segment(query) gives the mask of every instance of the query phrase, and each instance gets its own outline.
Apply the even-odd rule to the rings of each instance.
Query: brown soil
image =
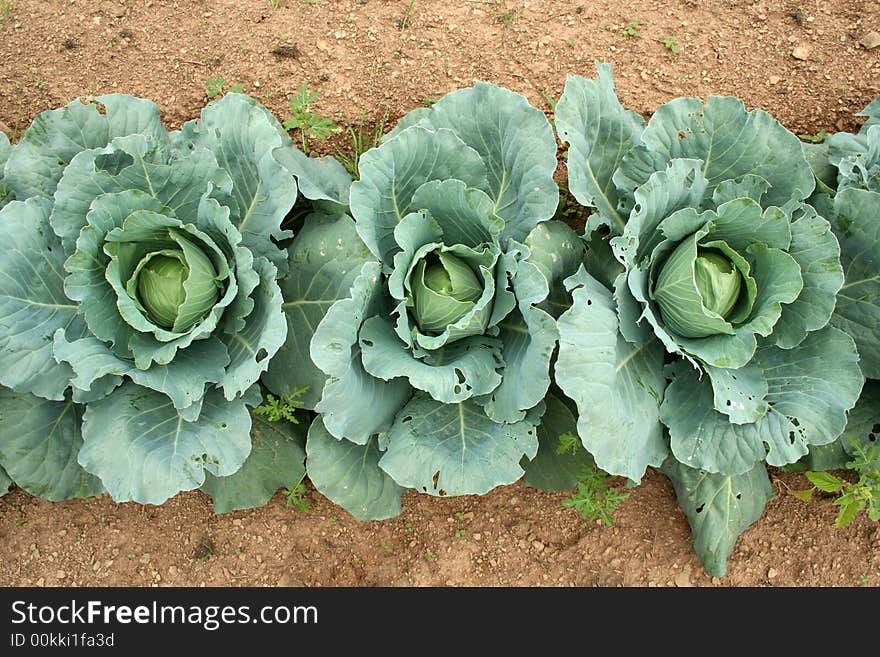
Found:
[[[321,94],[315,109],[343,124],[390,118],[480,78],[523,92],[534,105],[550,111],[544,93],[558,98],[567,72],[593,76],[593,60],[613,62],[619,95],[626,106],[647,115],[676,95],[737,94],[749,108],[765,107],[796,133],[854,129],[853,114],[880,93],[880,50],[859,44],[869,33],[880,30],[880,5],[874,0],[700,0],[648,3],[625,0],[522,2],[416,0],[402,30],[409,0],[283,0],[276,10],[270,0],[163,1],[11,0],[11,14],[0,12],[0,127],[14,136],[40,111],[82,96],[119,91],[152,98],[162,106],[170,127],[195,116],[206,101],[205,78],[220,75],[258,98],[283,119],[288,97],[303,81]],[[691,550],[688,525],[664,476],[651,472],[618,512],[615,527],[583,526],[575,511],[560,506],[565,494],[544,494],[516,484],[479,497],[439,499],[407,493],[399,519],[362,524],[311,490],[306,514],[287,507],[280,494],[264,509],[215,516],[201,492],[182,494],[161,507],[115,504],[106,497],[51,504],[16,491],[0,500],[0,585],[628,585],[755,585],[880,586],[880,527],[862,517],[844,531],[832,528],[836,511],[828,498],[806,503],[785,494],[785,489],[806,487],[801,474],[774,474],[779,497],[737,543],[724,580],[709,579]],[[675,33],[681,52],[676,56],[661,42]],[[640,36],[623,36],[632,20]]]

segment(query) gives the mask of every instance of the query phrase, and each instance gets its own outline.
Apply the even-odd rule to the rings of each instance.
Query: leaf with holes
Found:
[[[314,181],[333,166],[302,161],[286,131],[263,105],[243,94],[229,94],[204,108],[200,118],[171,133],[161,124],[159,108],[148,100],[113,94],[40,114],[13,148],[2,139],[1,221],[13,232],[0,246],[0,383],[22,396],[35,395],[33,423],[56,408],[71,408],[49,440],[45,462],[39,466],[21,456],[24,444],[10,438],[8,473],[26,489],[53,499],[88,493],[77,477],[100,488],[101,481],[114,499],[160,502],[178,492],[200,486],[208,472],[218,477],[232,476],[252,450],[248,406],[259,402],[256,385],[289,335],[278,278],[287,273],[289,259],[283,245],[301,216],[319,211],[342,212],[350,178]],[[266,501],[265,488],[286,474],[290,459],[266,457],[259,448],[247,470],[222,493],[217,483],[218,508]],[[312,366],[305,347],[292,367],[315,379],[312,405],[319,399],[324,377]],[[282,394],[302,384],[290,370],[291,381],[274,379]],[[314,328],[297,325],[298,339],[308,345]],[[305,265],[290,277],[316,274]],[[358,242],[351,219],[343,229]],[[302,195],[295,180],[305,180]]]
[[[767,502],[776,496],[764,466],[760,463],[747,472],[737,475],[719,475],[688,467],[671,458],[664,465],[662,470],[672,481],[677,498],[687,517],[694,537],[694,549],[708,573],[716,577],[724,577],[727,572],[727,561],[739,536],[760,517]]]
[[[437,496],[444,495],[483,494],[497,486],[515,482],[524,474],[520,464],[523,457],[532,458],[537,452],[536,417],[529,417],[512,424],[499,424],[488,418],[480,406],[469,401],[452,404],[438,402],[425,393],[418,393],[401,410],[386,437],[387,449],[379,462],[380,467],[402,486]]]
[[[482,493],[523,476],[522,463],[535,455],[538,444],[535,432],[551,382],[552,362],[558,339],[556,319],[572,302],[563,282],[583,263],[584,245],[569,227],[552,219],[560,198],[554,181],[556,144],[547,118],[521,95],[491,84],[481,83],[450,93],[427,110],[410,113],[378,145],[359,158],[360,179],[351,184],[350,202],[357,232],[374,258],[362,257],[360,266],[343,256],[327,264],[321,275],[332,283],[334,301],[315,329],[308,355],[325,377],[315,409],[323,419],[309,454],[310,471],[322,481],[319,488],[357,515],[373,514],[371,499],[358,500],[357,494],[371,495],[372,469],[360,471],[350,490],[339,487],[349,480],[330,459],[336,454],[343,464],[361,457],[377,465],[398,486],[438,495]]]
[[[201,489],[211,497],[216,513],[226,513],[234,510],[260,507],[266,504],[281,487],[296,485],[305,475],[305,450],[306,416],[301,414],[298,425],[285,420],[272,422],[251,411],[251,429],[252,449],[241,468],[231,475],[218,477],[208,472]]]

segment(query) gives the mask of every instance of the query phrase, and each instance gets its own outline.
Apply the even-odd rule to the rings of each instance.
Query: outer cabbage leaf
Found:
[[[12,149],[6,133],[0,132],[0,210],[6,204],[13,199],[11,186],[5,182],[4,168]],[[3,490],[3,481],[0,479],[0,490]]]
[[[495,202],[494,212],[506,222],[500,238],[523,241],[537,224],[554,216],[558,202],[558,188],[552,177],[557,165],[557,149],[551,126],[543,112],[531,106],[524,96],[490,83],[478,82],[472,87],[448,93],[433,106],[418,125],[439,131],[446,129],[453,131],[464,143],[478,152],[486,167],[488,186],[484,189]],[[457,175],[447,177],[463,179]]]
[[[792,239],[788,252],[799,265],[803,281],[803,288],[794,303],[783,305],[782,314],[772,332],[777,345],[783,348],[790,348],[800,343],[809,332],[822,328],[829,322],[837,301],[837,294],[844,282],[844,276],[840,261],[840,246],[827,221],[816,214],[812,207],[798,204],[791,227]]]
[[[312,200],[330,202],[334,212],[348,208],[350,187],[352,179],[341,163],[332,157],[315,158],[307,156],[289,142],[283,146],[275,149],[272,156],[299,182],[299,192],[305,197]]]
[[[88,331],[77,307],[64,293],[64,252],[49,225],[50,202],[38,197],[24,201],[16,201],[0,209],[0,223],[7,233],[0,260],[0,383],[22,392],[29,392],[48,399],[61,400],[74,372],[67,364],[60,364],[54,359],[52,337],[55,331],[65,329],[74,337],[80,337]]]
[[[372,149],[361,156],[359,163],[361,179],[352,184],[350,198],[351,208],[359,235],[372,253],[390,269],[394,254],[399,248],[394,239],[394,228],[410,211],[419,209],[411,206],[413,196],[418,188],[428,181],[454,179],[460,180],[470,187],[488,191],[487,169],[478,152],[466,144],[451,130],[431,131],[415,125],[376,149]]]
[[[26,393],[19,393],[0,387],[0,465],[19,486],[32,495],[55,501],[101,494],[104,488],[98,478],[87,472],[77,463],[77,455],[83,443],[80,426],[84,408],[68,399],[59,402],[42,399]],[[6,490],[0,481],[0,489]]]
[[[321,417],[316,417],[308,431],[307,451],[308,459],[307,463],[309,476],[318,491],[360,520],[380,520],[397,516],[401,510],[401,496],[404,490],[378,466],[381,453],[377,447],[377,437],[372,437],[364,445],[358,445],[343,439],[337,440],[324,427]]]
[[[253,269],[259,276],[259,283],[250,295],[253,306],[245,319],[244,325],[237,329],[226,320],[224,330],[217,335],[225,345],[230,361],[220,382],[227,400],[234,400],[258,380],[268,367],[271,359],[285,342],[287,327],[282,308],[282,294],[276,282],[277,270],[271,262],[259,256],[253,262]]]
[[[388,302],[383,289],[380,264],[371,260],[362,266],[347,297],[338,301],[331,306],[312,337],[310,352],[314,362],[328,377],[321,399],[314,409],[321,415],[328,431],[338,438],[344,438],[358,445],[364,445],[373,435],[389,428],[396,414],[413,393],[406,380],[396,379],[386,382],[369,375],[363,367],[358,335],[365,318],[388,313]]]
[[[83,419],[83,446],[79,453],[79,462],[88,471],[98,476],[115,501],[134,501],[147,504],[160,504],[180,491],[198,488],[203,484],[207,472],[219,477],[231,475],[241,468],[251,449],[251,419],[246,406],[259,403],[259,395],[252,392],[233,402],[225,401],[219,391],[211,390],[204,396],[199,422],[189,422],[180,416],[168,397],[132,383],[126,383],[102,400],[89,404]]]
[[[0,498],[6,494],[11,490],[15,483],[12,480],[2,467],[0,467]]]
[[[624,109],[616,96],[610,64],[596,64],[598,78],[594,80],[572,75],[567,76],[564,91],[555,108],[555,124],[561,140],[569,144],[567,159],[570,191],[580,204],[598,210],[588,224],[592,229],[598,224],[606,224],[619,234],[626,222],[626,215],[622,214],[617,190],[611,178],[628,151],[638,143],[645,124],[644,119],[635,112]]]
[[[429,352],[430,356],[423,360],[415,357],[396,333],[391,321],[375,315],[365,321],[360,331],[359,339],[364,369],[373,376],[384,381],[406,378],[414,389],[427,391],[433,398],[446,403],[458,403],[476,396],[488,394],[497,388],[502,378],[499,372],[503,365],[501,358],[501,344],[498,339],[487,335],[477,335],[461,339]]]
[[[688,467],[671,458],[664,464],[663,471],[672,481],[678,500],[686,515],[694,536],[694,548],[704,567],[711,576],[724,577],[727,571],[727,560],[739,536],[760,517],[767,502],[776,496],[764,466],[759,463],[746,473],[731,476],[714,474]]]
[[[95,103],[83,104],[78,99],[62,108],[43,112],[36,117],[9,157],[5,182],[11,186],[16,198],[24,200],[33,196],[52,197],[65,168],[79,152],[106,146],[115,138],[139,133],[149,138],[160,140],[166,139],[166,131],[161,121],[159,107],[150,101],[121,94],[94,97],[94,101],[103,105],[105,112],[101,113]]]
[[[671,159],[692,158],[702,161],[702,173],[709,182],[707,190],[710,194],[721,182],[750,174],[764,178],[770,185],[762,204],[782,206],[792,198],[803,200],[811,194],[816,184],[798,139],[767,112],[759,109],[747,112],[742,101],[732,97],[709,96],[705,105],[696,98],[679,98],[663,105],[655,112],[641,136],[642,143],[625,156],[613,178],[619,189],[631,199],[634,190],[649,179],[654,172],[664,170]]]
[[[858,399],[864,380],[857,364],[858,357],[849,336],[831,326],[809,334],[801,344],[791,350],[782,350],[768,343],[763,344],[755,355],[753,366],[760,369],[767,384],[766,402],[768,410],[757,423],[733,424],[715,408],[711,386],[707,380],[699,381],[696,371],[680,360],[670,368],[674,379],[667,389],[661,408],[661,419],[669,428],[671,447],[677,459],[688,466],[722,474],[737,475],[751,470],[754,464],[765,458],[770,465],[779,466],[794,462],[807,454],[809,445],[822,445],[834,441],[846,427],[846,415]]]
[[[833,324],[846,332],[854,339],[859,352],[861,369],[868,378],[880,378],[880,193],[854,189],[840,190],[834,200],[832,226],[840,243],[845,282],[840,290],[832,319]]]
[[[301,417],[299,425],[285,420],[272,422],[251,410],[251,431],[252,449],[241,468],[230,476],[220,477],[207,473],[201,489],[212,498],[215,512],[220,514],[239,509],[257,508],[265,505],[281,486],[292,486],[301,481],[305,474],[305,436],[306,432],[305,417]]]
[[[537,431],[539,446],[536,456],[531,461],[524,458],[521,466],[526,470],[523,480],[526,485],[549,492],[557,492],[573,489],[576,485],[583,467],[593,465],[593,460],[590,454],[579,444],[574,445],[573,451],[559,452],[560,438],[563,434],[577,435],[577,423],[575,415],[562,398],[550,391],[545,399],[547,407]]]
[[[838,133],[829,138],[829,159],[838,169],[838,189],[853,188],[880,192],[880,127],[874,125],[858,135],[849,135],[845,133]],[[835,141],[840,138],[840,142]]]
[[[386,437],[387,449],[379,462],[380,467],[400,485],[433,495],[484,494],[496,486],[513,483],[524,474],[519,464],[523,457],[534,458],[538,448],[536,429],[540,413],[533,410],[524,420],[511,424],[498,424],[487,417],[480,406],[471,401],[456,403],[439,403],[423,392],[417,392],[398,414]]]
[[[225,201],[233,210],[234,223],[243,237],[243,244],[257,256],[266,257],[281,270],[286,264],[286,254],[272,242],[290,237],[293,233],[281,229],[281,224],[296,199],[298,186],[290,179],[289,171],[272,157],[276,150],[296,150],[289,137],[272,114],[254,99],[242,94],[230,93],[209,104],[202,110],[200,119],[189,122],[182,127],[180,137],[189,148],[204,148],[214,153],[220,166],[230,175],[233,183],[231,194]]]
[[[87,216],[95,199],[107,193],[139,190],[151,196],[184,223],[198,224],[199,207],[205,194],[210,191],[221,197],[232,191],[232,179],[218,164],[215,154],[203,149],[197,149],[168,163],[168,150],[141,134],[115,139],[108,147],[84,151],[75,156],[67,166],[57,186],[51,218],[52,229],[61,237],[66,252],[71,253],[82,228],[87,224]]]
[[[665,385],[662,368],[663,358],[662,346],[652,335],[635,344],[626,341],[620,333],[618,319],[611,293],[582,269],[565,282],[574,298],[573,306],[559,318],[560,345],[556,368],[556,381],[565,394],[574,400],[578,409],[578,432],[585,447],[593,456],[598,466],[611,474],[624,476],[634,481],[640,480],[648,466],[660,466],[668,453],[660,420],[660,405]]]
[[[537,405],[545,396],[551,382],[550,363],[558,338],[558,331],[552,310],[557,316],[562,309],[551,305],[550,292],[563,287],[562,280],[576,271],[583,258],[583,245],[571,229],[557,221],[540,223],[526,239],[531,248],[511,242],[508,253],[515,248],[521,253],[512,282],[517,301],[517,308],[498,323],[504,369],[502,381],[483,404],[488,416],[497,422],[517,422],[524,418],[527,411]],[[553,301],[563,305],[567,300],[558,296]]]
[[[331,215],[310,214],[288,249],[288,273],[280,282],[284,301],[282,305],[287,324],[287,341],[272,359],[262,379],[264,384],[276,394],[285,394],[304,385],[309,387],[299,399],[307,409],[313,409],[320,399],[327,377],[313,362],[309,353],[312,336],[332,304],[351,295],[351,288],[363,265],[373,258],[356,233],[353,220],[346,214]]]

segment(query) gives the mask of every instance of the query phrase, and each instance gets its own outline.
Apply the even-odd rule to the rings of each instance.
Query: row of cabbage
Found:
[[[317,490],[362,520],[394,517],[408,488],[432,495],[480,494],[518,480],[552,492],[574,487],[582,460],[637,484],[650,467],[668,475],[695,534],[695,549],[709,572],[722,575],[737,536],[760,516],[773,491],[766,469],[874,442],[880,429],[880,101],[869,105],[859,134],[837,134],[821,145],[805,145],[762,109],[749,112],[735,97],[679,98],[660,107],[648,123],[619,104],[608,66],[599,65],[597,79],[570,76],[555,110],[555,126],[567,149],[568,191],[592,212],[582,233],[558,219],[557,140],[549,120],[522,96],[487,82],[449,93],[433,106],[408,113],[359,163],[360,179],[353,181],[337,160],[304,156],[269,111],[246,95],[228,94],[178,131],[167,131],[153,102],[115,94],[41,113],[14,147],[0,134],[0,353],[0,483],[53,501],[108,493],[114,500],[159,504],[181,491],[202,488],[220,512],[265,504],[277,489],[308,475]],[[302,403],[298,425],[253,413],[267,394]],[[574,454],[555,449],[562,434],[579,435],[583,448]]]

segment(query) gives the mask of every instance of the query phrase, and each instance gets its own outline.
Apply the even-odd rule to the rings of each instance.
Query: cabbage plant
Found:
[[[638,482],[648,467],[661,467],[672,480],[695,535],[695,549],[709,572],[722,576],[736,537],[758,518],[773,492],[764,464],[782,466],[801,459],[812,446],[829,444],[841,435],[864,382],[853,338],[830,322],[844,279],[839,244],[827,220],[805,201],[814,190],[814,179],[798,139],[763,110],[747,111],[740,100],[727,97],[679,98],[660,107],[646,126],[640,116],[623,108],[616,97],[609,67],[600,65],[598,79],[569,76],[555,114],[560,138],[569,144],[568,166],[571,192],[580,203],[595,210],[588,223],[586,265],[565,281],[574,302],[559,318],[560,345],[555,382],[578,405],[578,434],[600,468]]]
[[[315,258],[316,276],[298,286],[316,289],[315,297],[332,302],[309,343],[311,359],[324,376],[306,446],[308,474],[318,490],[360,518],[384,518],[398,514],[404,488],[434,495],[480,494],[519,479],[539,446],[537,427],[542,416],[560,407],[549,400],[550,363],[557,339],[555,318],[568,301],[561,283],[582,262],[583,244],[568,226],[552,220],[560,197],[553,176],[557,164],[555,140],[548,119],[522,96],[491,84],[480,83],[448,94],[429,109],[420,109],[406,115],[380,146],[365,153],[359,161],[360,178],[351,185],[350,204],[359,237],[315,231],[314,240],[301,240],[295,259]]]
[[[856,116],[868,117],[857,134],[839,132],[832,135],[821,145],[804,144],[817,178],[817,189],[810,201],[822,215],[827,217],[840,243],[845,282],[840,292],[831,323],[853,336],[860,355],[860,365],[868,380],[858,403],[850,414],[847,429],[834,445],[811,451],[810,469],[841,468],[850,460],[856,444],[874,445],[880,435],[880,96]]]
[[[254,430],[249,409],[261,401],[258,380],[288,335],[278,277],[287,274],[287,253],[278,243],[292,236],[282,225],[298,196],[296,173],[302,194],[323,199],[311,176],[324,170],[297,151],[285,131],[266,109],[248,96],[232,93],[203,109],[202,116],[170,134],[161,123],[159,108],[147,100],[113,94],[40,114],[12,150],[3,142],[5,201],[0,220],[8,235],[0,244],[0,428],[0,465],[27,492],[54,500],[108,492],[115,500],[160,503],[176,493],[207,484],[224,509],[266,501],[275,489],[262,482],[280,475],[260,472],[277,466],[302,470],[302,443]],[[233,478],[250,456],[254,459],[248,480]]]

